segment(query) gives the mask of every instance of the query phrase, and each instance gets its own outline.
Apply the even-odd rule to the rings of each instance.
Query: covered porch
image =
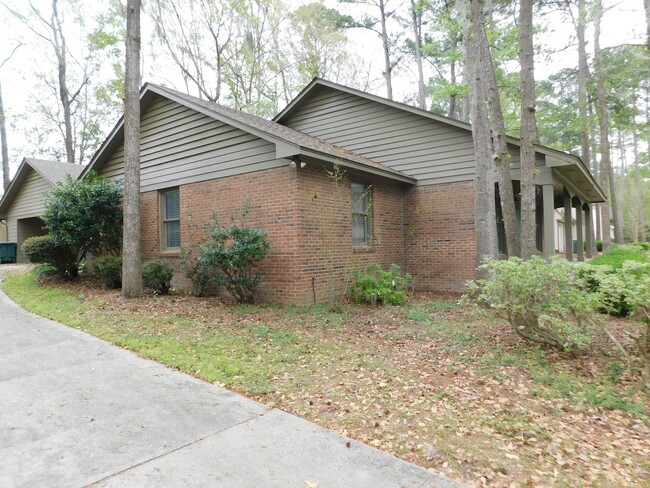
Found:
[[[595,247],[594,217],[593,204],[606,201],[606,196],[582,161],[576,156],[544,147],[538,147],[535,182],[537,190],[536,215],[537,225],[537,247],[540,255],[547,258],[563,250],[567,260],[582,261],[592,256],[592,251]],[[518,167],[511,171],[515,196],[520,194],[520,171]],[[500,251],[505,250],[505,235],[500,227],[499,231]],[[556,209],[560,209],[563,225],[558,219]]]

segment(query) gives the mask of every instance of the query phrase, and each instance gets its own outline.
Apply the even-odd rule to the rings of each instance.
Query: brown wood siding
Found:
[[[287,126],[333,143],[370,158],[418,179],[418,185],[456,182],[472,180],[474,176],[474,153],[471,132],[354,95],[322,87],[308,99],[284,122]]]
[[[143,112],[141,126],[141,191],[143,192],[279,167],[289,164],[287,160],[275,158],[275,145],[255,136],[172,101],[160,97]],[[119,179],[123,177],[124,152],[122,143],[113,153],[99,171],[103,176]]]

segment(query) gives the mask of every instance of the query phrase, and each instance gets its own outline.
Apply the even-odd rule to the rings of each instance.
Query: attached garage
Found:
[[[0,219],[5,220],[7,232],[6,241],[17,243],[17,262],[26,262],[27,260],[21,249],[22,244],[27,238],[46,234],[41,217],[45,210],[45,196],[48,191],[69,175],[76,180],[84,167],[80,165],[43,160],[25,158],[0,203]]]

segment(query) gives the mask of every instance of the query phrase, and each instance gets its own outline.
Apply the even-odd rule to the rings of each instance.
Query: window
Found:
[[[168,250],[175,250],[180,249],[180,196],[179,189],[174,189],[161,192],[161,248],[163,251]]]
[[[352,231],[353,245],[358,246],[367,246],[371,244],[370,206],[371,200],[371,186],[355,182],[351,183],[352,205]]]

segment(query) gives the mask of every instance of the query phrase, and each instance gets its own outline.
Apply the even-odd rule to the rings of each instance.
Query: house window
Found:
[[[180,196],[179,189],[161,191],[161,248],[163,251],[180,249]]]
[[[353,245],[358,246],[367,246],[371,244],[371,220],[370,216],[371,194],[371,186],[355,182],[351,183],[352,205],[352,231]]]

